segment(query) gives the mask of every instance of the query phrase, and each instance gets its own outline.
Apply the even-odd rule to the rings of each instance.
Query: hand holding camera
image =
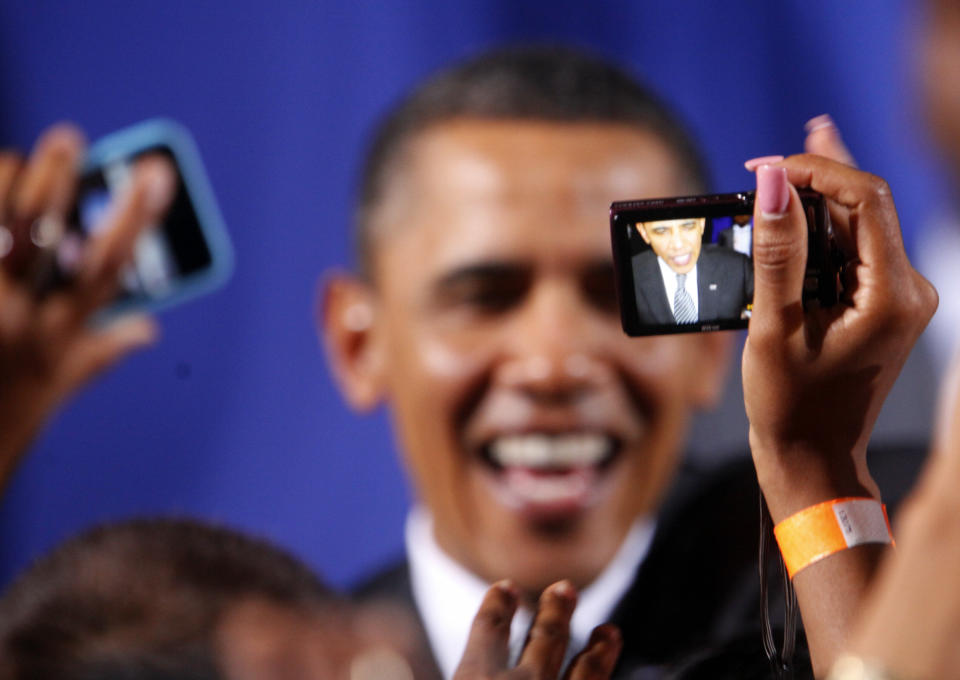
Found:
[[[4,257],[0,262],[0,412],[0,488],[8,477],[20,454],[55,407],[81,385],[131,351],[151,342],[157,332],[151,319],[136,315],[96,329],[87,322],[116,293],[121,269],[129,259],[138,233],[161,216],[173,192],[173,175],[167,164],[153,160],[139,164],[134,170],[127,190],[114,202],[98,233],[77,252],[58,251],[59,237],[47,244],[38,232],[37,224],[62,225],[74,199],[77,171],[84,147],[81,135],[69,126],[56,126],[41,137],[28,160],[11,153],[0,153],[0,224],[4,225]],[[44,295],[36,288],[36,273],[56,256],[70,258],[74,281],[69,287]]]
[[[856,169],[832,125],[811,131],[806,147],[823,155],[805,154],[761,164],[756,170],[758,187],[754,224],[755,302],[743,358],[745,404],[750,426],[750,444],[760,484],[774,523],[827,500],[849,497],[880,497],[867,467],[866,446],[883,402],[909,353],[937,306],[937,296],[932,286],[910,265],[903,247],[896,210],[887,184],[882,179]],[[871,543],[838,553],[803,570],[794,579],[816,671],[825,672],[847,638],[851,621],[884,548]],[[796,187],[809,187],[825,195],[837,242],[844,257],[843,294],[837,306],[802,305],[807,247],[807,230]]]

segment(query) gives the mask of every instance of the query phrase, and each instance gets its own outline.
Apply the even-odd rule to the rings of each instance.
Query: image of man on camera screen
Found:
[[[686,217],[635,223],[635,228],[647,247],[632,257],[632,264],[638,317],[641,323],[655,325],[684,324],[725,319],[740,319],[746,314],[753,295],[753,273],[750,258],[729,248],[703,242],[707,217]]]

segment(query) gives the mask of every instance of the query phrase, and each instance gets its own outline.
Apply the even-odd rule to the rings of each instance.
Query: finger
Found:
[[[6,151],[0,151],[0,261],[14,249],[14,234],[12,228],[7,222],[9,204],[12,198],[14,184],[22,166],[22,158],[14,152]],[[4,276],[2,267],[0,269],[0,280]]]
[[[463,656],[454,677],[459,678],[467,678],[491,676],[505,669],[508,661],[510,632],[512,620],[517,608],[519,596],[516,586],[509,581],[502,581],[493,585],[487,592],[473,621]]]
[[[557,677],[562,666],[570,636],[569,625],[577,600],[576,589],[567,581],[560,581],[547,588],[541,596],[538,605],[538,609],[516,668],[527,671],[532,678],[552,680]]]
[[[807,135],[805,141],[805,149],[807,153],[819,155],[849,166],[856,168],[857,164],[853,156],[845,144],[833,119],[827,113],[813,118],[804,125]]]
[[[787,158],[778,165],[786,168],[789,181],[796,186],[808,186],[850,211],[850,220],[837,222],[834,226],[846,242],[852,243],[856,251],[849,254],[872,266],[898,265],[908,264],[903,246],[899,223],[890,188],[882,178],[855,169],[836,161],[815,155],[803,154]]]
[[[79,130],[69,124],[61,124],[53,127],[40,138],[24,170],[13,199],[15,215],[31,219],[50,211],[60,216],[65,213],[72,197],[78,165],[84,149],[84,138]]]
[[[12,197],[13,189],[15,181],[23,165],[23,160],[21,156],[15,152],[11,151],[0,151],[0,224],[4,221],[7,206]]]
[[[147,228],[159,221],[172,198],[175,188],[175,175],[169,162],[159,157],[150,157],[139,162],[134,169],[130,183],[117,199],[105,219],[107,223],[95,229],[96,234],[90,241],[84,254],[84,260],[77,275],[73,291],[77,304],[78,313],[84,317],[111,299],[117,289],[120,272],[130,259],[137,237]]]
[[[135,315],[118,319],[107,327],[89,332],[77,340],[64,359],[64,363],[58,392],[62,395],[69,394],[131,353],[155,343],[159,335],[159,329],[155,321],[147,316]]]
[[[594,629],[586,646],[572,661],[569,669],[564,680],[607,680],[611,676],[622,648],[622,637],[617,627],[610,624],[604,624]]]
[[[776,337],[785,337],[802,324],[802,293],[807,251],[807,230],[805,214],[795,189],[788,183],[786,170],[778,166],[762,165],[757,169],[757,188],[754,211],[753,250],[754,282],[754,304],[749,333],[754,336],[771,333]]]

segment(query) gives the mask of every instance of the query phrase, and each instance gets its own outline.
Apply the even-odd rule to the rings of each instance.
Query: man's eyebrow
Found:
[[[516,276],[524,273],[529,268],[521,262],[492,260],[488,261],[473,262],[458,266],[446,272],[435,280],[432,287],[438,290],[448,289],[466,283],[480,279],[494,279],[506,276]]]

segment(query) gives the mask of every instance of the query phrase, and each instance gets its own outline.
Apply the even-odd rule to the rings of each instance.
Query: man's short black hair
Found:
[[[23,573],[0,599],[0,680],[43,678],[49,680],[189,678],[197,680],[213,680],[220,676],[215,649],[216,628],[230,607],[252,598],[306,613],[332,596],[318,578],[300,561],[271,544],[231,530],[185,519],[144,519],[111,524],[89,530],[62,544]]]
[[[685,173],[692,192],[704,192],[709,184],[706,165],[692,137],[676,115],[666,104],[623,69],[579,49],[553,46],[526,46],[503,48],[485,53],[444,70],[427,80],[404,99],[383,118],[374,135],[361,171],[355,218],[355,243],[361,271],[369,273],[374,239],[373,215],[381,200],[410,140],[429,127],[456,119],[529,120],[579,123],[608,123],[629,125],[651,132],[667,144],[676,157],[678,165]]]

